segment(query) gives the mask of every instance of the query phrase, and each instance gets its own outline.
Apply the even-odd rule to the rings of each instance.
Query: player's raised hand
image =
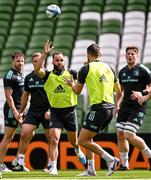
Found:
[[[51,52],[51,50],[55,47],[52,46],[52,42],[48,40],[47,41],[44,46],[44,53],[47,54]]]

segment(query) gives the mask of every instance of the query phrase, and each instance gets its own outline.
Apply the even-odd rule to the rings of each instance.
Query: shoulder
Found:
[[[8,70],[8,71],[4,77],[5,80],[11,80],[13,77],[15,73],[13,70],[14,69],[12,69]]]
[[[139,64],[139,68],[143,71],[149,74],[151,74],[151,72],[149,68],[142,64]]]

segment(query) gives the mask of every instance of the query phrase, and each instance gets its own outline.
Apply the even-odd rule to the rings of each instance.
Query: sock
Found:
[[[51,168],[53,169],[57,169],[57,161],[51,161]]]
[[[149,158],[151,158],[151,150],[147,145],[142,151],[143,155],[144,154]]]
[[[120,152],[119,155],[120,153],[121,160],[123,167],[129,167],[129,165],[128,158],[129,160],[128,156],[128,152]]]
[[[87,169],[91,171],[95,171],[95,168],[94,159],[90,159],[92,160],[88,160],[88,168]]]
[[[51,159],[49,158],[47,166],[51,166]]]
[[[19,154],[18,157],[18,164],[20,165],[24,165],[24,163],[25,155],[23,154]]]
[[[109,162],[114,161],[114,157],[107,152],[105,150],[101,157],[107,162]]]
[[[80,153],[81,153],[83,152],[79,149],[81,148],[74,148],[76,154],[78,157]]]

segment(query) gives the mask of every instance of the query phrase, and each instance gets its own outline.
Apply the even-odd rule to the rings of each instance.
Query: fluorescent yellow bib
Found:
[[[86,78],[86,83],[88,91],[90,101],[90,105],[97,104],[103,102],[103,101],[114,104],[114,74],[111,69],[108,65],[102,62],[91,62],[89,65],[89,70],[88,74]]]
[[[51,107],[56,108],[62,108],[71,107],[77,105],[77,95],[73,92],[71,87],[66,84],[65,83],[63,79],[64,75],[65,76],[69,78],[71,77],[71,74],[67,71],[69,70],[65,70],[62,75],[57,75],[52,72],[50,74],[45,84],[44,83],[44,88],[48,98],[49,102],[51,106]]]

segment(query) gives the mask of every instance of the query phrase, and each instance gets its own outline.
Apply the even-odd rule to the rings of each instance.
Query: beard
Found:
[[[54,66],[54,70],[58,72],[59,73],[60,73],[65,69],[64,66],[59,66],[59,67],[55,65]]]

